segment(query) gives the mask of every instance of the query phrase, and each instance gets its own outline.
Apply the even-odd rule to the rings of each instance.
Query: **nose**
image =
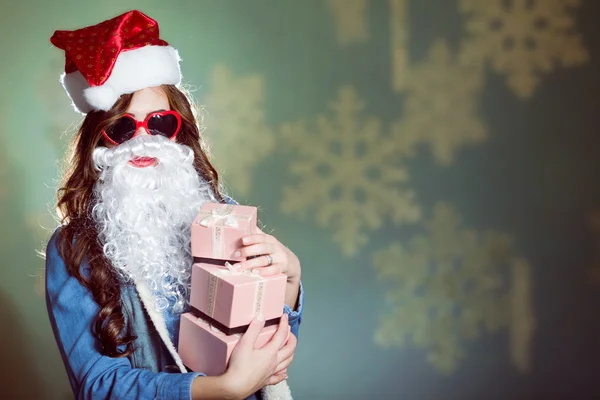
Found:
[[[150,135],[147,130],[143,127],[140,127],[136,133],[136,137],[138,135]]]

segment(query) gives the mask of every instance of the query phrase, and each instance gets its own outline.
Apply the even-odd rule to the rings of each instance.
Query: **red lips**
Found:
[[[158,162],[156,158],[152,157],[135,157],[130,160],[129,163],[130,164],[136,167],[141,168],[152,166],[156,165]]]

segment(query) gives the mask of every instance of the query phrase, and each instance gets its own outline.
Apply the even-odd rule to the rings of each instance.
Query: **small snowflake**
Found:
[[[338,100],[331,104],[332,117],[320,115],[313,126],[303,121],[283,125],[282,135],[294,157],[289,164],[291,172],[298,182],[284,188],[284,196],[281,207],[283,212],[296,214],[302,218],[309,212],[319,225],[334,230],[334,241],[341,246],[343,254],[348,256],[356,254],[359,249],[367,243],[367,233],[381,227],[385,220],[389,218],[395,223],[414,222],[420,218],[420,207],[416,204],[414,191],[407,187],[409,176],[405,167],[400,164],[401,158],[391,138],[382,136],[380,119],[372,117],[362,118],[364,106],[353,87],[343,87],[339,92]]]
[[[575,24],[572,9],[580,5],[580,0],[490,0],[486,1],[472,0],[460,0],[460,8],[467,18],[466,29],[469,36],[465,39],[462,57],[463,61],[480,63],[488,60],[496,72],[507,75],[510,88],[520,97],[529,98],[540,81],[540,75],[551,72],[557,65],[568,67],[582,64],[588,60],[588,54],[582,43],[581,37],[574,29]]]
[[[337,31],[337,40],[343,47],[353,43],[364,42],[368,40],[367,11],[369,0],[327,0],[333,15]]]
[[[511,241],[509,237],[492,231],[481,234],[462,227],[460,219],[450,206],[438,203],[434,209],[433,218],[425,224],[427,234],[413,237],[405,247],[398,243],[375,254],[373,260],[378,276],[390,288],[386,296],[393,309],[391,314],[383,316],[380,326],[375,335],[375,340],[379,345],[402,347],[410,343],[427,351],[427,360],[441,373],[451,373],[464,356],[463,341],[476,339],[484,328],[492,331],[507,325],[510,311],[506,291]]]
[[[405,81],[406,99],[404,117],[392,127],[395,136],[408,150],[418,143],[427,143],[432,149],[433,154],[438,163],[446,166],[452,162],[458,149],[463,146],[481,143],[487,136],[486,127],[479,117],[477,108],[478,98],[482,88],[483,80],[480,68],[461,65],[454,60],[444,41],[438,41],[431,47],[427,60],[410,68],[410,77]]]
[[[257,75],[238,77],[233,76],[226,66],[218,66],[213,69],[211,84],[211,90],[206,99],[206,112],[205,120],[207,127],[205,133],[211,144],[211,149],[215,157],[214,163],[217,169],[224,176],[226,181],[240,194],[248,194],[252,185],[251,178],[252,168],[274,150],[275,141],[272,131],[265,122],[263,109],[264,93],[264,86],[263,79]]]

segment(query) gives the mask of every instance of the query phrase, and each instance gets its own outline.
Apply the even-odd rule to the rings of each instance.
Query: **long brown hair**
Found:
[[[93,111],[87,114],[72,141],[67,155],[61,185],[57,194],[57,209],[62,225],[58,238],[58,248],[68,270],[77,280],[88,288],[101,308],[92,328],[96,336],[101,340],[104,354],[113,357],[124,357],[130,355],[133,350],[134,332],[126,328],[122,309],[120,283],[117,274],[103,254],[98,238],[96,228],[90,214],[93,203],[93,187],[98,177],[92,158],[93,151],[97,146],[105,144],[102,130],[125,113],[134,94],[122,95],[110,111]],[[200,136],[199,119],[188,96],[176,87],[164,84],[162,87],[169,101],[170,107],[180,113],[182,120],[182,126],[177,138],[178,143],[189,146],[195,154],[194,165],[199,175],[211,184],[214,193],[219,201],[223,201],[220,191],[217,172],[209,161],[205,145]],[[88,262],[89,270],[84,273],[81,268],[84,261]],[[124,352],[117,349],[120,345],[126,345]]]

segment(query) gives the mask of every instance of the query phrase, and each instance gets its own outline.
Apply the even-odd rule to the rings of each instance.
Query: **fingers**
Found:
[[[257,268],[261,269],[268,266],[268,261],[267,257],[262,256],[243,261],[234,265],[234,268],[239,268],[245,270]],[[272,253],[268,255],[270,255],[273,261],[271,266],[275,266],[276,264],[280,264],[283,259],[281,253]]]
[[[278,329],[273,336],[270,341],[265,347],[268,347],[271,351],[278,352],[288,338],[289,328],[288,315],[284,313],[281,318],[278,327]]]
[[[295,350],[297,342],[295,335],[291,334],[290,334],[286,344],[278,351],[277,358],[277,363],[281,363],[285,360],[291,357],[293,357]]]
[[[272,267],[257,268],[255,271],[261,276],[265,276],[263,277],[279,274],[281,271],[279,267],[277,266],[270,266]]]
[[[270,243],[275,244],[278,242],[277,239],[270,235],[262,233],[255,233],[257,234],[252,234],[244,236],[242,239],[242,244],[246,246],[259,243]]]
[[[240,256],[249,257],[261,255],[266,254],[270,254],[278,252],[277,246],[273,243],[269,243],[262,241],[263,242],[246,245],[238,250]],[[237,258],[237,252],[236,255]]]
[[[237,347],[245,347],[254,348],[257,339],[262,329],[264,328],[265,322],[263,319],[255,318],[249,325],[248,329],[246,331],[242,336],[238,343]]]
[[[276,366],[275,370],[275,374],[285,374],[289,366],[293,360],[293,353],[292,356],[291,356],[284,360]]]
[[[279,374],[277,375],[272,375],[268,380],[266,386],[274,385],[279,383],[287,379],[288,378],[287,374]]]

